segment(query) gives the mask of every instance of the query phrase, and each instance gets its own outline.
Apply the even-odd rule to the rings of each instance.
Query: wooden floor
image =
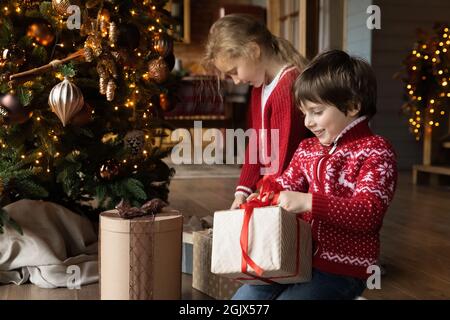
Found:
[[[363,295],[366,299],[450,299],[450,187],[412,186],[410,173],[404,173],[400,175],[399,183],[395,198],[385,218],[382,233],[382,263],[387,267],[387,275],[382,277],[380,290],[366,290]],[[174,180],[171,185],[170,203],[172,207],[182,210],[187,214],[206,215],[211,214],[216,210],[227,208],[231,204],[236,178],[208,179],[192,179]],[[56,289],[41,289],[31,285],[24,285],[20,286],[10,285],[0,286],[0,300],[5,299],[98,299],[98,284],[93,284],[78,290]],[[183,274],[183,299],[207,299],[205,295],[191,288],[191,277]]]

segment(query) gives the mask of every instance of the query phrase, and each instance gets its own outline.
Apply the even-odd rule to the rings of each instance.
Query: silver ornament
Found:
[[[66,77],[62,82],[56,85],[50,92],[48,102],[53,111],[58,117],[61,121],[64,127],[70,120],[73,116],[81,110],[84,104],[84,98],[80,89],[74,84],[69,80]]]

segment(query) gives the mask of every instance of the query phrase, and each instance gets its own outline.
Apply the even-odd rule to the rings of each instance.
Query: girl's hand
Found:
[[[295,192],[291,191],[282,191],[279,196],[278,203],[280,207],[291,213],[301,213],[311,211],[312,207],[312,194],[308,193]]]
[[[247,201],[245,196],[241,194],[237,194],[235,197],[235,199],[232,204],[230,208],[230,210],[240,209],[239,208],[239,206]]]

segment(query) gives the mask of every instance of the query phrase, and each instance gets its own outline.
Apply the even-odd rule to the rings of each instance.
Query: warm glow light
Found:
[[[421,99],[423,98],[419,96],[417,99],[419,101],[423,100]]]
[[[25,159],[25,155],[21,155],[21,158],[24,159]]]
[[[416,111],[416,115],[420,115],[420,111]]]
[[[429,121],[429,124],[432,125],[435,123],[433,121]]]
[[[433,57],[432,62],[436,62],[437,60],[438,59],[434,58]]]
[[[438,127],[439,125],[438,121],[437,123],[436,121],[435,126]]]
[[[440,54],[440,52],[441,51],[437,50],[435,52],[436,55]]]
[[[416,66],[413,66],[412,69],[413,70],[415,71],[417,68]]]
[[[36,120],[39,121],[42,119],[39,117],[37,117]]]
[[[448,82],[447,84],[447,81],[443,81],[442,84],[442,86],[447,86]]]
[[[409,93],[411,95],[415,92],[412,90],[410,90]]]
[[[134,168],[137,169],[139,167],[136,165],[134,165]]]
[[[412,88],[411,84],[408,84],[407,87],[407,89],[411,89]]]
[[[117,105],[114,109],[116,112],[118,109]]]
[[[432,114],[433,114],[435,110],[434,109],[430,109],[429,113],[430,112]]]
[[[421,55],[422,54],[418,53],[417,52],[416,57],[420,57]]]
[[[38,164],[40,163],[39,160],[36,160],[35,163]]]
[[[438,73],[440,75],[444,74],[443,73],[443,70],[439,70]]]
[[[443,111],[441,111],[440,114],[443,115],[446,113]]]

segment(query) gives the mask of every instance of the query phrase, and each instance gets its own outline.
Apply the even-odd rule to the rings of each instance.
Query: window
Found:
[[[299,52],[306,57],[311,58],[317,53],[318,42],[319,0],[268,0],[268,27],[274,34],[290,41]]]

